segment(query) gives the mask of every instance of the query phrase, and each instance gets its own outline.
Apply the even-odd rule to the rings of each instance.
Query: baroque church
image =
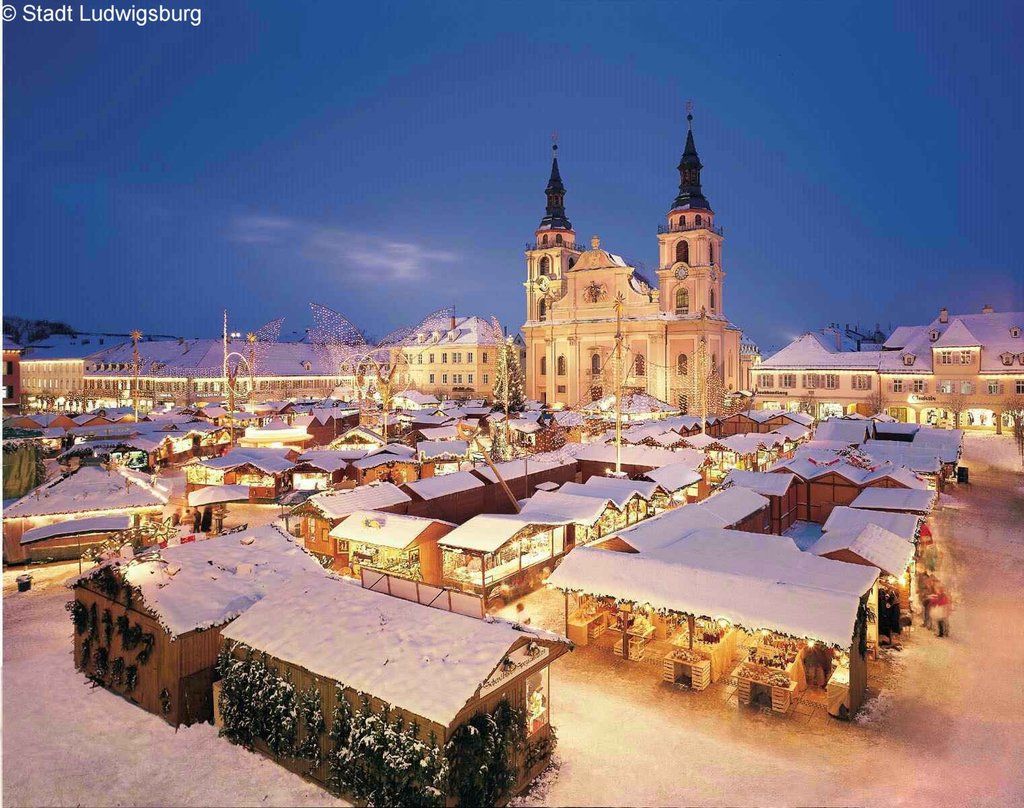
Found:
[[[658,231],[659,259],[656,284],[617,255],[603,248],[597,235],[590,240],[589,250],[579,244],[565,208],[565,190],[554,145],[545,214],[526,253],[526,321],[522,330],[527,344],[526,377],[527,396],[545,403],[580,406],[613,393],[617,382],[628,392],[644,392],[675,405],[685,405],[696,374],[715,376],[725,394],[750,389],[750,371],[757,349],[742,343],[742,331],[725,315],[723,234],[701,185],[702,168],[692,132],[692,115],[688,115],[687,141],[678,167],[679,191]],[[615,353],[617,333],[622,335],[622,351]]]

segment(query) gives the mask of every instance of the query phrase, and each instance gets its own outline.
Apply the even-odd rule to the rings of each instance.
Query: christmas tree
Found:
[[[518,346],[513,337],[504,337],[500,339],[497,356],[497,364],[493,392],[494,401],[506,415],[521,411],[525,405],[524,382]]]

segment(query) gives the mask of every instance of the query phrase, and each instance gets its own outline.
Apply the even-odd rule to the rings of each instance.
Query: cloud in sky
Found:
[[[254,214],[236,217],[232,220],[228,235],[230,240],[242,244],[276,247],[301,261],[346,268],[353,276],[380,281],[420,280],[427,277],[431,268],[439,264],[450,264],[458,259],[458,253],[436,249],[408,240],[396,240],[380,235],[271,215]]]

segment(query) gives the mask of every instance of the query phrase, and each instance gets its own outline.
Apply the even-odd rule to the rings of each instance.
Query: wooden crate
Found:
[[[771,686],[772,704],[772,710],[776,712],[785,713],[789,711],[792,701],[792,697],[795,687],[795,683],[792,683],[786,688]]]

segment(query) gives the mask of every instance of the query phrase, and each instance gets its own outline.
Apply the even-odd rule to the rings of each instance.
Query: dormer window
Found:
[[[1011,352],[1005,352],[999,356],[1004,366],[1009,366],[1013,364],[1014,354]]]
[[[910,366],[914,365],[916,358],[915,354],[908,353],[904,353],[902,359],[903,357],[903,364],[906,366]]]
[[[302,366],[304,370],[308,372],[312,370],[312,366],[310,361],[306,360],[307,361],[303,361]]]
[[[417,334],[416,340],[418,344],[423,344],[426,340],[426,335],[422,332]]]
[[[930,330],[929,337],[930,341],[934,342],[938,340],[940,333],[937,329]]]
[[[1019,338],[1021,334],[1021,330],[1018,326],[1014,326],[1009,329],[1011,338]]]

